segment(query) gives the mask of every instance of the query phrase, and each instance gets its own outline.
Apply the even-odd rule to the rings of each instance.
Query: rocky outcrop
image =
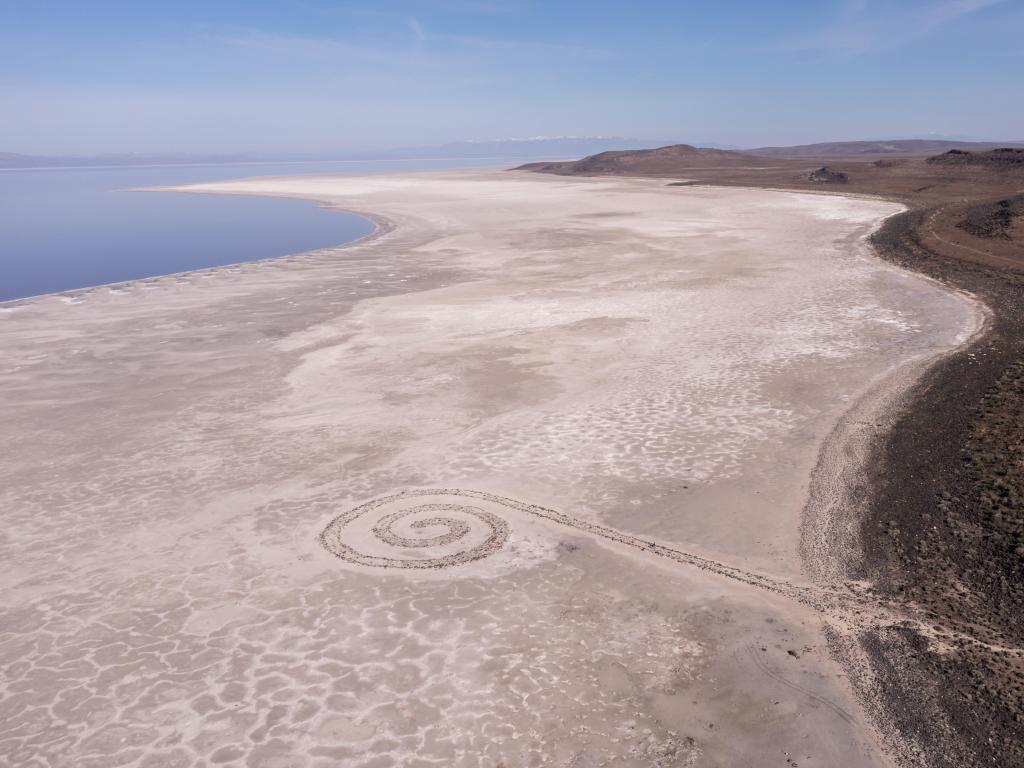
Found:
[[[849,177],[846,173],[834,170],[826,165],[811,172],[808,177],[810,181],[822,183],[848,183]]]

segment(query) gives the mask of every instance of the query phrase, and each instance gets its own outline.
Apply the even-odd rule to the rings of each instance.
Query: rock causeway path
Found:
[[[472,502],[555,523],[652,557],[687,566],[787,598],[816,611],[827,621],[853,632],[899,626],[913,629],[934,641],[940,650],[958,643],[983,646],[1010,656],[1024,656],[1023,648],[996,647],[977,638],[927,621],[922,609],[875,594],[868,583],[849,581],[832,584],[815,584],[786,580],[750,571],[684,551],[678,547],[628,533],[559,511],[482,491],[446,488],[405,491],[371,501],[333,519],[318,538],[323,548],[347,563],[373,568],[413,570],[454,568],[495,554],[507,541],[510,524],[501,515],[473,506]],[[383,548],[393,554],[368,554],[347,542],[356,522],[366,522],[368,518],[376,521],[372,526],[373,542],[364,536],[359,543]],[[395,533],[394,526],[400,522],[409,528],[403,533]],[[482,538],[482,542],[466,546],[467,539]]]

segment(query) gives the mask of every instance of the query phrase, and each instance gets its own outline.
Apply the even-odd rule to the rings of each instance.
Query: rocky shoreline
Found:
[[[714,164],[677,148],[676,153],[624,153],[613,168],[596,171],[584,161],[528,167],[536,171],[569,175],[630,175],[663,178],[668,182],[823,192],[813,169],[827,158],[829,170],[845,175],[843,194],[876,197],[903,203],[908,210],[889,219],[871,238],[878,257],[971,294],[990,308],[988,327],[966,346],[926,368],[885,419],[857,462],[858,482],[849,491],[857,495],[844,520],[824,526],[842,537],[817,537],[831,555],[829,569],[870,584],[877,597],[926,618],[932,628],[897,625],[863,626],[854,644],[837,633],[830,642],[894,760],[901,765],[950,767],[1024,765],[1024,462],[1024,218],[1018,213],[1024,185],[1019,149],[1001,148],[992,152],[955,152],[930,158],[920,155],[807,157],[779,155],[756,166],[737,167],[733,159]],[[812,577],[819,563],[806,560],[806,565]]]
[[[915,385],[892,430],[878,440],[870,466],[872,492],[860,530],[864,551],[863,577],[890,597],[920,605],[939,626],[973,635],[979,641],[941,652],[913,631],[869,632],[864,643],[883,697],[883,714],[895,728],[922,748],[927,766],[1024,765],[1024,630],[1019,620],[1024,614],[1019,476],[1024,407],[1024,368],[1024,276],[1012,270],[972,263],[937,253],[925,244],[923,234],[936,209],[921,207],[891,218],[872,238],[880,257],[974,294],[988,305],[993,315],[983,337],[932,366]]]

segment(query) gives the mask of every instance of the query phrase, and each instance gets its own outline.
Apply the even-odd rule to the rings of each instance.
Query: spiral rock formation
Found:
[[[509,533],[508,523],[498,515],[478,507],[452,501],[409,504],[423,497],[450,497],[458,494],[444,490],[427,490],[392,495],[368,502],[334,519],[320,535],[321,544],[337,557],[350,563],[387,568],[420,569],[440,569],[475,561],[494,553],[504,545]]]

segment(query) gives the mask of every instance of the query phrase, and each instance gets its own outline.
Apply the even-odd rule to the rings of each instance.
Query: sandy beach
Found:
[[[189,187],[192,192],[295,197],[374,217],[378,235],[348,247],[0,305],[0,408],[8,449],[0,474],[6,525],[0,538],[1,753],[22,766],[403,766],[879,766],[893,763],[835,654],[835,637],[856,633],[859,622],[899,620],[842,578],[856,525],[842,516],[860,444],[883,425],[887,408],[926,363],[968,341],[984,320],[975,301],[872,257],[865,238],[900,207],[884,200],[736,188],[670,187],[656,179],[565,178],[496,171],[270,178]]]

